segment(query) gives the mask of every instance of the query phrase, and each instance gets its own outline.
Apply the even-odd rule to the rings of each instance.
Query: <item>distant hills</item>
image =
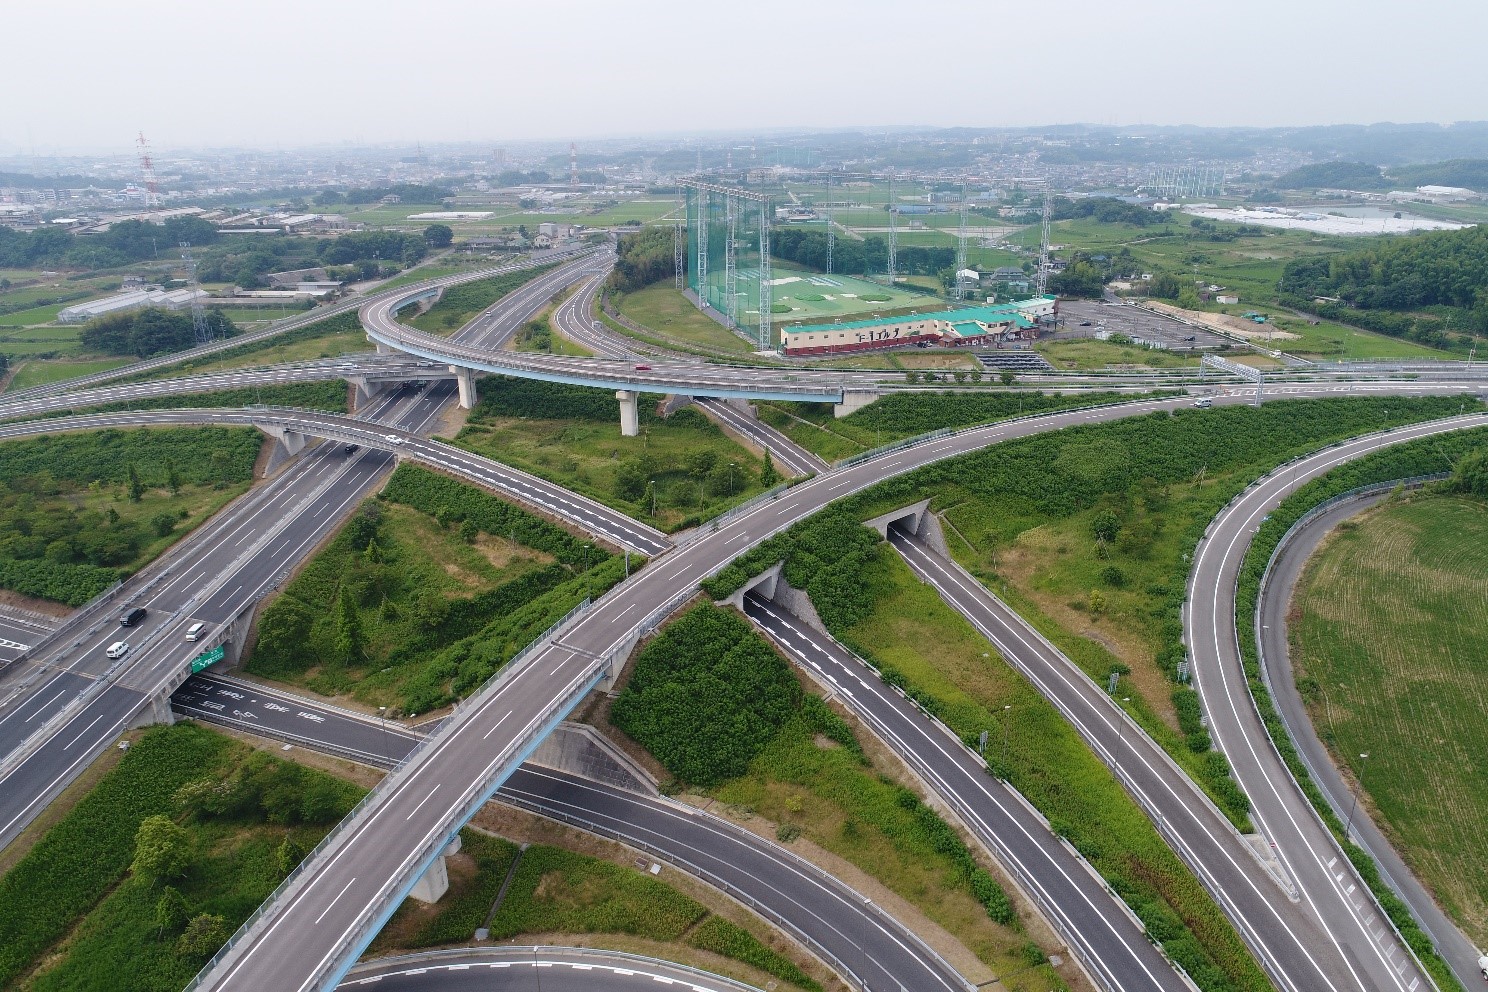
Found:
[[[1272,184],[1279,189],[1306,189],[1329,188],[1364,190],[1410,189],[1425,185],[1463,187],[1488,193],[1488,159],[1470,159],[1454,159],[1443,162],[1397,166],[1385,169],[1362,162],[1340,161],[1317,163],[1300,167],[1282,175]]]

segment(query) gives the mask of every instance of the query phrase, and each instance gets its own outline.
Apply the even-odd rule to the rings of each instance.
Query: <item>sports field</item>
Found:
[[[927,311],[942,309],[946,306],[938,297],[898,287],[893,288],[863,279],[835,274],[829,275],[785,268],[777,265],[773,267],[772,301],[775,321],[812,323],[829,321],[841,317],[857,318],[907,308],[920,308]],[[781,312],[781,306],[790,306],[790,312]]]
[[[1477,942],[1488,941],[1488,740],[1482,713],[1488,708],[1488,624],[1488,503],[1464,496],[1432,495],[1387,503],[1335,534],[1309,564],[1292,602],[1291,637],[1298,686],[1321,738],[1362,785],[1369,804],[1399,851],[1458,924]],[[1366,767],[1357,756],[1370,754]]]

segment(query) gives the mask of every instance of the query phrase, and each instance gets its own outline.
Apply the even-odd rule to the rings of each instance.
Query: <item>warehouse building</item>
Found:
[[[173,310],[189,308],[196,297],[206,298],[206,291],[183,289],[168,292],[157,288],[120,294],[67,307],[59,311],[57,320],[64,324],[82,323],[108,314],[152,307]]]

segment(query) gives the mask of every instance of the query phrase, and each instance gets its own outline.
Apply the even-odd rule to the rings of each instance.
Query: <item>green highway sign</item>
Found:
[[[193,674],[201,671],[222,660],[225,655],[225,646],[219,646],[203,653],[191,661],[191,670]]]

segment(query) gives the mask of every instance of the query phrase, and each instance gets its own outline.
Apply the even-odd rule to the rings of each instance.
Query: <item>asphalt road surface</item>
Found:
[[[1351,791],[1319,738],[1296,687],[1289,652],[1287,618],[1295,586],[1306,563],[1323,539],[1341,522],[1385,500],[1387,493],[1339,504],[1298,529],[1278,551],[1258,606],[1258,631],[1273,701],[1312,778],[1341,820],[1347,820],[1352,811],[1352,836],[1370,852],[1390,886],[1401,896],[1460,982],[1469,987],[1484,979],[1476,964],[1481,953],[1467,936],[1447,917],[1361,806],[1354,809]]]
[[[750,594],[744,600],[744,612],[790,657],[865,722],[958,817],[997,858],[1049,920],[1103,989],[1186,991],[1187,985],[1153,946],[1127,910],[1019,796],[988,774],[985,762],[965,748],[950,731],[880,681],[875,672],[845,648],[777,605]]]
[[[641,849],[730,894],[837,961],[844,972],[866,978],[870,988],[964,989],[954,970],[902,925],[841,883],[782,848],[730,822],[663,798],[633,793],[529,764],[518,770],[496,795],[496,799]],[[404,727],[309,700],[260,683],[206,673],[193,676],[173,695],[172,706],[181,714],[383,768],[402,760],[421,737]]]
[[[367,962],[358,966],[338,988],[347,992],[370,988],[382,992],[637,992],[656,989],[660,985],[690,992],[755,992],[752,986],[657,959],[587,948],[502,946],[483,948],[463,948],[429,954],[413,954]]]
[[[1252,800],[1255,827],[1275,847],[1307,910],[1327,923],[1326,940],[1314,948],[1319,957],[1335,961],[1326,983],[1311,987],[1414,990],[1425,981],[1331,835],[1322,824],[1275,751],[1249,695],[1238,652],[1234,590],[1236,578],[1252,538],[1264,517],[1296,488],[1336,467],[1385,447],[1454,430],[1488,425],[1488,415],[1470,415],[1357,439],[1307,457],[1275,471],[1244,492],[1212,522],[1196,553],[1190,584],[1186,630],[1195,679],[1216,747],[1224,752],[1240,785]],[[1448,943],[1444,949],[1453,954],[1454,969],[1461,969],[1461,952]]]
[[[972,429],[885,454],[877,458],[816,477],[728,521],[702,539],[663,557],[600,600],[557,639],[528,655],[497,684],[467,702],[400,776],[395,776],[302,875],[291,892],[280,898],[202,983],[208,988],[253,988],[266,982],[276,988],[299,989],[316,985],[340,974],[339,958],[356,954],[467,814],[518,764],[526,749],[604,669],[609,655],[627,647],[654,612],[753,545],[838,498],[900,472],[1001,441],[1087,421],[1119,418],[1188,404],[1186,398],[1136,402],[1111,409],[1072,411]],[[1245,402],[1246,396],[1218,396],[1216,403]],[[1440,386],[1398,388],[1440,391]],[[281,934],[293,934],[293,941],[276,939]]]

